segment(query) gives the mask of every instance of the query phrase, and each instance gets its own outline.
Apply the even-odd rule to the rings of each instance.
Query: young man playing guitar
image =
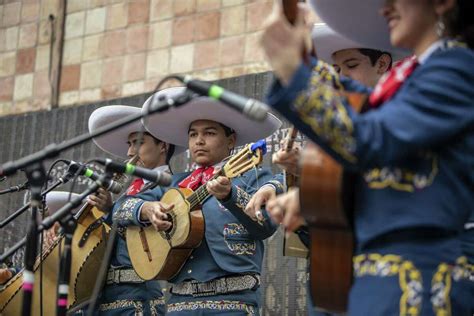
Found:
[[[271,173],[266,169],[255,168],[231,180],[223,175],[209,181],[216,169],[222,167],[225,158],[229,156],[235,147],[269,136],[280,126],[281,122],[274,116],[269,114],[265,121],[256,123],[224,105],[208,98],[197,98],[183,106],[149,118],[146,124],[148,130],[153,134],[160,135],[166,141],[188,146],[192,160],[198,167],[195,171],[174,175],[172,187],[192,189],[194,191],[205,185],[210,197],[201,203],[205,226],[205,234],[201,243],[187,260],[179,272],[170,281],[173,285],[170,291],[171,296],[167,304],[167,315],[204,315],[233,313],[231,315],[258,315],[260,302],[259,286],[264,247],[263,241],[274,233],[276,226],[267,218],[262,222],[255,221],[246,215],[243,210],[251,195],[264,183],[271,179]],[[173,228],[167,213],[172,211],[174,206],[159,202],[161,195],[156,189],[142,194],[124,199],[117,208],[122,211],[137,214],[144,226],[151,225],[159,232],[166,232]],[[182,93],[184,88],[169,89],[170,95]]]
[[[137,220],[129,213],[120,212],[115,210],[110,212],[113,208],[112,198],[109,192],[100,188],[98,194],[89,196],[88,203],[108,213],[107,221],[118,221],[120,234],[117,238],[107,275],[106,284],[102,291],[101,296],[97,310],[99,315],[135,315],[140,311],[145,315],[165,315],[165,304],[162,291],[158,281],[143,281],[133,270],[125,240],[125,227],[138,224]],[[122,158],[130,158],[139,157],[135,164],[150,169],[170,173],[169,162],[174,153],[181,153],[184,149],[165,142],[144,131],[145,129],[141,122],[137,122],[95,139],[96,145],[106,152]],[[129,106],[107,106],[94,110],[89,119],[89,128],[91,132],[107,124],[133,114],[139,113],[142,109]],[[131,184],[125,195],[132,196],[157,185],[137,177]]]

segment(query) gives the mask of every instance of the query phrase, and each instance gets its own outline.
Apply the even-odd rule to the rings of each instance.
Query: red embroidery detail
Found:
[[[405,59],[395,64],[393,68],[380,79],[371,95],[370,94],[369,100],[371,107],[376,108],[382,104],[390,99],[399,89],[403,83],[413,72],[419,64],[415,56],[405,58]]]
[[[140,192],[144,184],[144,180],[141,178],[136,178],[131,184],[127,190],[126,196],[127,195],[135,195]]]
[[[203,184],[204,184],[211,179],[214,173],[214,167],[201,167],[197,169],[192,173],[192,174],[187,177],[178,184],[180,188],[188,188],[193,190],[193,191]]]

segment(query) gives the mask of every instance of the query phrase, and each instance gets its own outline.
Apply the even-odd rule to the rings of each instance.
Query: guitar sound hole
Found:
[[[173,228],[174,225],[172,216],[170,214],[166,214],[167,216],[166,222],[167,221],[169,221],[171,224],[170,228],[166,230],[165,231],[166,234],[168,235],[172,232]]]

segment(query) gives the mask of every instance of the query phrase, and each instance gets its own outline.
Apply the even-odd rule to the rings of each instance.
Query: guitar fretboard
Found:
[[[201,185],[196,191],[187,198],[187,200],[190,204],[190,209],[192,210],[203,203],[209,197],[209,193],[207,189],[206,185]],[[214,175],[213,176],[209,181],[213,180],[222,175],[224,175],[222,168],[219,172]]]

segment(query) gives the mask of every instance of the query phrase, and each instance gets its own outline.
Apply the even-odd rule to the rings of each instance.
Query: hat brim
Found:
[[[354,41],[350,40],[331,29],[330,27],[323,23],[319,23],[314,25],[312,32],[312,37],[314,45],[316,49],[317,54],[318,58],[324,61],[324,62],[332,64],[333,62],[332,56],[335,52],[348,49],[353,49],[364,48],[364,46]]]
[[[269,136],[281,126],[281,121],[274,114],[269,113],[263,122],[256,122],[248,118],[241,113],[220,102],[211,99],[206,97],[198,97],[193,99],[186,104],[179,107],[172,108],[167,111],[149,116],[143,123],[148,131],[153,135],[159,135],[164,141],[187,147],[188,145],[188,130],[192,122],[199,120],[208,120],[217,122],[225,125],[235,131],[236,135],[236,146],[247,144]],[[187,89],[183,87],[173,87],[157,92],[158,94],[169,97],[175,96],[184,92]],[[146,112],[150,106],[153,95],[144,103],[143,110]]]
[[[319,17],[333,29],[349,39],[368,47],[378,47],[378,49],[391,52],[398,52],[406,55],[408,51],[392,46],[390,42],[390,34],[388,26],[384,18],[379,14],[379,10],[382,6],[385,0],[366,0],[362,1],[344,0],[310,0],[310,2]]]
[[[128,150],[128,138],[130,134],[138,132],[143,132],[147,131],[139,119],[137,121],[126,125],[118,129],[112,131],[99,137],[93,138],[95,144],[104,151],[122,159],[126,159]],[[97,109],[90,115],[88,124],[89,132],[93,132],[106,125],[117,121],[129,116],[141,113],[141,108],[123,105],[112,105],[110,106],[105,106]],[[176,155],[185,151],[187,149],[176,145],[174,154]],[[162,140],[162,138],[154,135],[158,139]]]
[[[369,49],[386,51],[392,54],[393,61],[399,60],[407,56],[407,54],[403,54],[398,51],[386,50],[384,48],[376,46],[368,46],[349,39],[333,30],[327,24],[319,23],[314,25],[312,32],[312,37],[314,45],[316,48],[318,58],[330,64],[333,64],[333,60],[332,55],[336,52],[348,49]]]
[[[67,203],[68,203],[70,194],[69,192],[61,191],[52,191],[46,194],[46,204],[48,208],[49,214],[53,214]],[[71,200],[75,199],[80,195],[72,192],[71,196]],[[74,213],[81,207],[77,207],[73,209],[73,213]]]

